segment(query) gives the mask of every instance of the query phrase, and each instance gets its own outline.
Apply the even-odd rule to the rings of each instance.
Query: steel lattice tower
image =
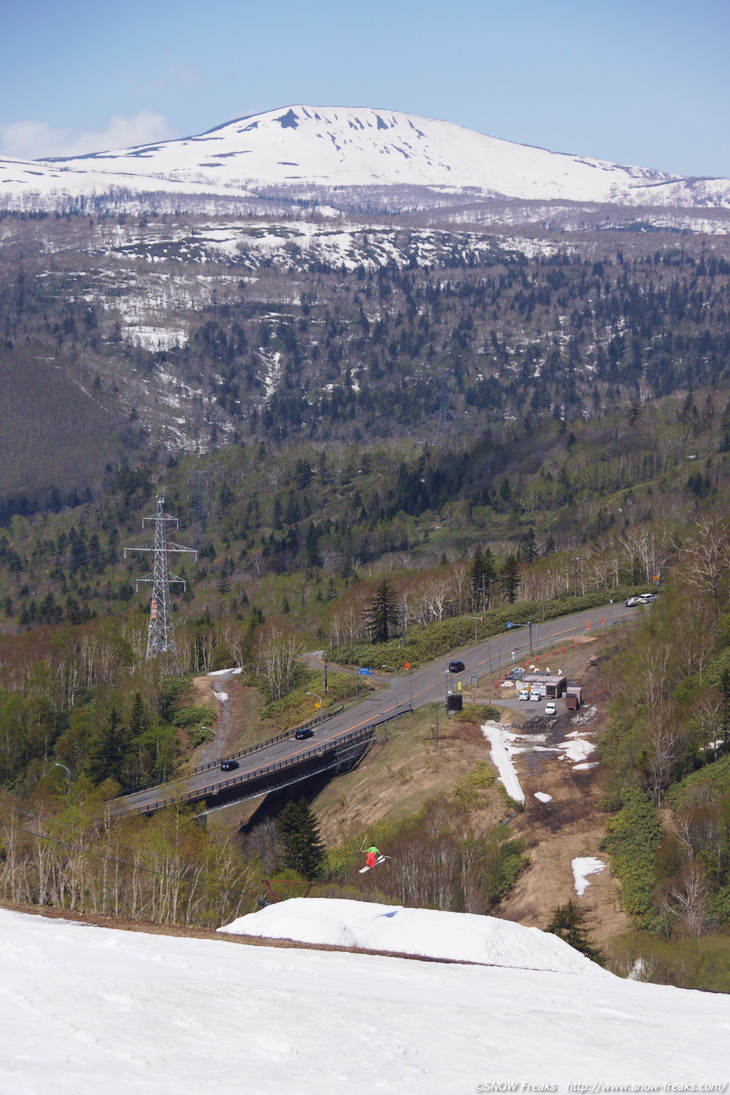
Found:
[[[153,552],[153,572],[135,580],[138,588],[140,582],[152,582],[150,615],[146,659],[165,654],[171,667],[177,659],[170,589],[172,583],[186,585],[185,580],[169,571],[168,556],[172,552],[193,554],[197,559],[197,552],[167,540],[166,530],[168,523],[178,527],[178,519],[164,512],[164,497],[158,497],[155,516],[142,518],[143,528],[146,522],[154,522],[155,532],[154,545],[140,548],[125,548],[125,559],[128,551]]]

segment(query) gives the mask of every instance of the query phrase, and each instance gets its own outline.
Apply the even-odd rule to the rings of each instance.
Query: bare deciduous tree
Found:
[[[710,596],[715,601],[718,597],[720,585],[727,576],[730,565],[730,541],[727,524],[723,518],[707,517],[699,521],[694,534],[684,547],[678,571],[687,584]]]
[[[258,655],[258,672],[266,680],[272,699],[279,699],[291,689],[297,666],[297,660],[302,651],[300,644],[291,636],[285,636],[277,629],[270,629],[261,638]]]

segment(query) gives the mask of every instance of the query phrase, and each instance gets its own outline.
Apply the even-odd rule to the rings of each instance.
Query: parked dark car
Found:
[[[454,673],[459,673],[465,670],[465,665],[462,661],[454,660],[449,663],[449,672]]]
[[[221,771],[229,771],[237,769],[240,766],[236,760],[224,760],[220,762],[220,767]]]
[[[296,731],[294,736],[296,740],[301,740],[306,739],[312,737],[314,732],[311,728],[300,728],[296,730]]]

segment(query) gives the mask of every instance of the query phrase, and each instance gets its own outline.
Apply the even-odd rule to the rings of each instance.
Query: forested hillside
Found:
[[[261,438],[271,447],[411,437],[423,446],[449,439],[467,447],[486,435],[496,446],[529,440],[536,429],[622,413],[635,417],[657,398],[703,391],[694,411],[704,423],[719,409],[707,391],[725,386],[730,343],[729,266],[720,237],[648,238],[625,232],[618,240],[587,232],[535,240],[506,237],[499,229],[471,231],[360,224],[315,225],[309,235],[286,223],[153,219],[126,223],[69,218],[25,220],[6,216],[0,225],[4,246],[0,298],[2,387],[5,405],[12,409],[0,432],[6,470],[0,501],[8,515],[97,493],[126,458],[152,462]],[[688,440],[702,422],[686,420]]]
[[[645,628],[606,669],[618,700],[604,746],[608,847],[625,882],[626,905],[643,929],[670,937],[715,933],[727,922],[727,684],[725,677],[730,451],[730,268],[723,237],[590,231],[530,237],[392,221],[316,223],[307,244],[296,224],[195,218],[6,218],[0,222],[0,388],[7,413],[0,426],[0,776],[3,798],[2,893],[16,900],[102,904],[112,892],[103,872],[73,881],[73,854],[81,847],[117,865],[114,903],[127,913],[208,923],[221,893],[232,913],[254,900],[268,847],[224,848],[200,834],[191,820],[111,823],[104,804],[118,793],[183,771],[215,730],[217,711],[200,703],[194,676],[235,664],[242,669],[251,742],[307,720],[320,685],[301,654],[318,649],[346,664],[420,663],[505,626],[664,588]],[[172,539],[198,553],[170,559],[182,580],[175,599],[176,665],[145,660],[151,556],[124,550],[148,546],[158,497],[181,524]],[[485,877],[479,909],[491,908],[521,868],[523,851],[503,836],[479,836]],[[327,704],[346,702],[355,686],[351,672],[333,683]],[[182,887],[153,889],[157,876]]]

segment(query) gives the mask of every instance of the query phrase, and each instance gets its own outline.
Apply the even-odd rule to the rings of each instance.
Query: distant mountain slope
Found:
[[[237,120],[184,139],[101,152],[71,159],[34,162],[0,161],[0,190],[8,206],[36,194],[39,201],[54,194],[101,194],[112,189],[151,194],[163,192],[216,195],[220,200],[249,198],[272,190],[308,196],[318,202],[337,188],[412,188],[479,199],[560,200],[631,205],[702,207],[730,207],[730,180],[684,179],[647,168],[619,165],[575,155],[560,154],[486,136],[447,122],[372,108],[318,107],[296,105]]]

